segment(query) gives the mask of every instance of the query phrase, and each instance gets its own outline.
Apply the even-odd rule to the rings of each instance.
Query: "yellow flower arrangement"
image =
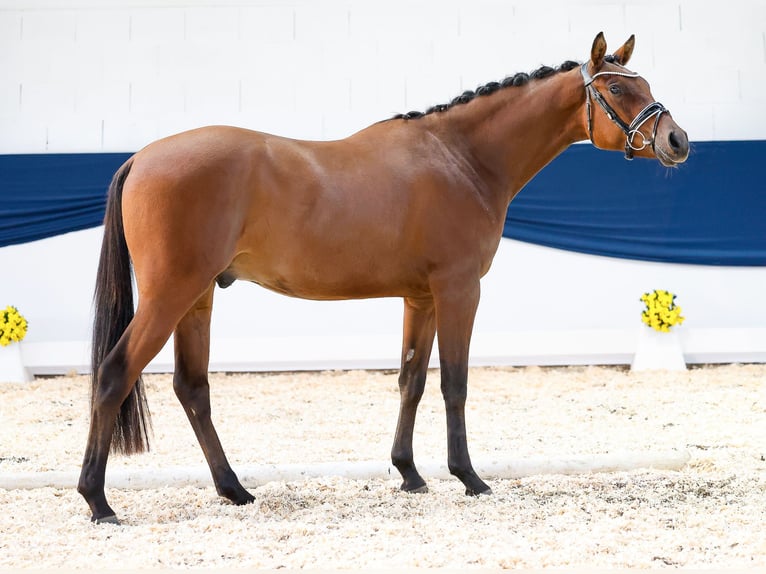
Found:
[[[642,313],[642,319],[643,323],[659,332],[669,332],[671,327],[683,323],[684,318],[681,314],[681,308],[675,304],[676,295],[664,290],[654,290],[653,292],[642,295],[640,300],[645,303],[646,308]]]
[[[4,310],[0,311],[0,346],[7,346],[13,341],[19,342],[23,340],[27,332],[28,323],[26,319],[19,313],[18,309],[12,306],[7,306]]]

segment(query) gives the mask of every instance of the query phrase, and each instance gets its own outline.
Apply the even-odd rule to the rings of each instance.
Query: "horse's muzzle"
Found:
[[[665,167],[674,167],[686,161],[688,157],[690,148],[687,133],[676,124],[671,118],[669,122],[662,122],[666,125],[658,131],[654,144],[654,151],[657,158]]]

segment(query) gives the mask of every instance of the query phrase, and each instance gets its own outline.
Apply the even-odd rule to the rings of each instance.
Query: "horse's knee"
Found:
[[[401,370],[398,382],[401,397],[402,401],[408,404],[418,404],[424,393],[426,378],[427,373],[412,370],[405,367]]]

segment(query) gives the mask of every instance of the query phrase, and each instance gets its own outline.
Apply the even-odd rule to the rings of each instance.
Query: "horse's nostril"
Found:
[[[678,151],[682,146],[681,141],[680,143],[679,139],[676,134],[673,130],[668,137],[668,141],[671,147],[674,151]]]

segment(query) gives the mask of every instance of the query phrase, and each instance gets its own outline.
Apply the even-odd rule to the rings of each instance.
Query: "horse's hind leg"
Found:
[[[122,403],[130,393],[142,370],[160,350],[169,337],[177,319],[172,314],[172,301],[164,305],[157,300],[141,302],[135,316],[115,346],[106,357],[99,367],[99,386],[93,397],[90,429],[77,491],[85,498],[92,512],[92,522],[117,522],[114,512],[107,502],[104,490],[106,467],[116,420]]]
[[[399,377],[400,399],[400,409],[394,442],[391,454],[392,462],[403,476],[402,490],[410,492],[427,492],[427,486],[415,467],[412,447],[413,433],[417,409],[424,391],[428,365],[435,335],[434,305],[432,299],[420,300],[405,299],[403,344],[402,348],[401,369]]]
[[[235,504],[245,504],[253,501],[254,497],[243,488],[227,460],[212,422],[208,378],[210,327],[214,286],[211,286],[205,293],[178,323],[174,334],[175,352],[175,370],[173,382],[174,390],[187,415],[208,463],[217,492]]]

